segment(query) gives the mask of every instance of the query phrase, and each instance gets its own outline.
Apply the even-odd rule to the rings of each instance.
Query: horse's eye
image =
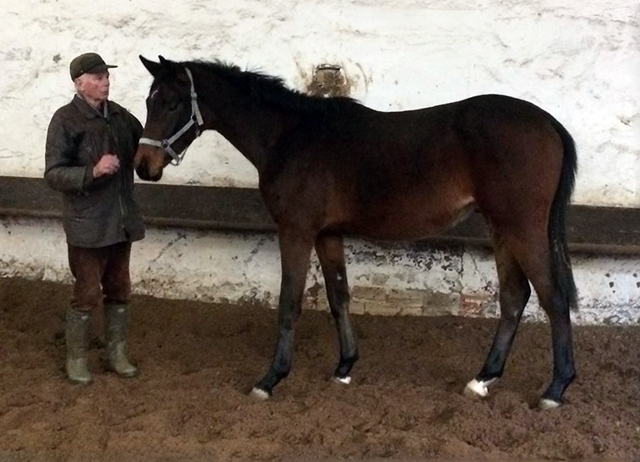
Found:
[[[177,101],[170,103],[169,108],[170,111],[174,111],[178,108],[179,104],[179,102]]]

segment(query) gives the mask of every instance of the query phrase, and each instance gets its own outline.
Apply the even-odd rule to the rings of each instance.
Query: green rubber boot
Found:
[[[138,375],[138,369],[129,362],[126,356],[126,347],[128,334],[129,312],[129,307],[124,304],[105,304],[105,316],[108,357],[110,369],[123,377],[134,377]]]
[[[73,382],[84,385],[89,385],[92,381],[92,377],[89,371],[87,362],[88,338],[89,329],[91,324],[91,314],[78,311],[70,308],[67,310],[65,331],[66,349],[66,370],[68,378]]]

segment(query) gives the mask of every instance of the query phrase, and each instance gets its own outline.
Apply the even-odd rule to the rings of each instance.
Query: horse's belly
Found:
[[[475,201],[470,197],[449,204],[441,204],[431,207],[409,207],[405,204],[398,204],[392,207],[382,207],[377,211],[372,211],[353,221],[348,232],[376,239],[389,240],[419,240],[451,227],[467,218],[475,208]]]

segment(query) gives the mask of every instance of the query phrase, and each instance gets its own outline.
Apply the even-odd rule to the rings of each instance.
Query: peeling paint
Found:
[[[452,246],[448,252],[440,248],[421,248],[422,257],[408,255],[416,250],[408,245],[378,247],[372,243],[355,239],[346,239],[347,270],[351,293],[351,309],[353,313],[419,315],[449,315],[499,317],[497,277],[492,255],[488,250]],[[150,228],[144,241],[135,243],[132,250],[131,272],[134,292],[166,298],[199,300],[209,302],[230,302],[273,307],[277,306],[281,275],[278,244],[274,235],[244,234]],[[577,254],[572,257],[579,298],[579,311],[571,315],[576,324],[640,324],[640,282],[637,259],[622,256],[612,257]],[[0,219],[0,277],[21,277],[72,283],[61,224],[54,220],[18,219]],[[324,281],[317,258],[313,255],[308,275],[304,299],[306,308],[328,310]],[[524,321],[545,321],[545,315],[539,307],[534,292],[523,316]]]

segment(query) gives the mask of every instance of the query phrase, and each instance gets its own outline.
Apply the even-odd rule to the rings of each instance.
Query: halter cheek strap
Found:
[[[201,129],[204,124],[202,115],[198,105],[194,82],[191,71],[185,66],[185,70],[189,78],[190,82],[191,110],[192,108],[191,117],[187,123],[171,137],[160,141],[144,137],[139,140],[139,144],[144,144],[162,148],[166,153],[170,155],[172,159],[170,163],[177,166],[182,162],[187,150],[187,147],[180,153],[176,153],[172,146],[180,138],[195,124],[196,138],[199,137],[202,131]]]

